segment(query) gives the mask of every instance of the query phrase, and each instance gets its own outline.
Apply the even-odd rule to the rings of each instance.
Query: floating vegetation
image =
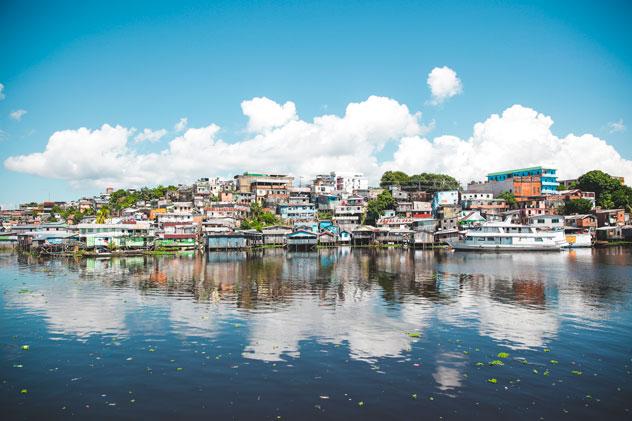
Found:
[[[17,292],[20,294],[27,294],[32,293],[32,291],[28,289],[22,289]]]
[[[553,359],[549,361],[551,362],[549,363],[553,364],[557,364],[560,363],[556,360]]]
[[[542,351],[546,352],[550,352],[550,349],[548,348],[544,348],[544,350]]]
[[[502,358],[508,358],[510,354],[505,352],[499,352],[497,355],[497,357]]]
[[[20,394],[28,394],[28,389],[21,389],[20,392]]]
[[[578,376],[580,376],[584,373],[581,371],[577,370],[573,370],[572,369],[571,374]]]
[[[406,332],[407,335],[412,338],[420,338],[421,336],[422,335],[418,332]]]
[[[177,366],[176,371],[183,371],[183,368],[182,367],[178,367]]]
[[[487,382],[495,384],[497,383],[497,379],[495,378],[490,378],[486,380],[488,381]]]
[[[417,398],[417,394],[411,394],[411,398],[414,400],[418,399]]]
[[[21,348],[22,350],[27,351],[31,348],[30,347],[29,345],[22,345]]]
[[[157,351],[153,348],[149,348],[148,351],[150,352],[154,352]]]
[[[364,406],[364,402],[363,401],[359,401],[358,404],[359,407],[363,407]]]
[[[535,374],[539,374],[539,371],[537,369],[533,369],[532,372]]]
[[[548,369],[544,371],[543,374],[544,376],[548,376],[550,375],[550,371]]]
[[[478,362],[474,365],[481,367],[479,366],[483,366],[486,365],[482,362]]]
[[[505,363],[500,360],[494,360],[489,363],[490,366],[503,366],[504,364]]]

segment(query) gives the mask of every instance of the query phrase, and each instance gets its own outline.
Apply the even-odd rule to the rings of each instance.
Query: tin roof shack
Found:
[[[289,249],[296,250],[308,250],[312,249],[316,247],[318,242],[318,234],[310,231],[302,230],[298,230],[287,235],[287,245]]]
[[[326,230],[318,234],[318,245],[322,247],[332,247],[336,246],[337,242],[337,237],[333,232]]]
[[[287,243],[287,235],[292,232],[292,228],[288,226],[278,225],[262,228],[262,240],[264,245],[271,246],[285,246]]]
[[[597,226],[600,227],[613,226],[617,225],[621,226],[625,224],[625,214],[624,209],[598,209],[594,211],[597,221]]]
[[[43,231],[37,232],[22,232],[17,234],[17,244],[20,249],[28,251],[40,251],[50,246],[57,246],[61,247],[68,242],[77,238],[77,234],[72,232],[64,231]]]
[[[623,237],[622,226],[618,226],[607,226],[599,227],[595,230],[597,242],[605,243],[615,241],[622,241]]]
[[[89,223],[76,225],[79,232],[79,239],[86,244],[87,249],[92,249],[96,247],[121,248],[130,249],[147,248],[153,243],[154,235],[151,231],[149,222],[138,222],[131,224],[101,224]]]
[[[339,231],[338,238],[338,243],[342,245],[348,245],[350,244],[352,239],[352,235],[351,231],[344,229],[343,229]]]
[[[202,227],[202,233],[223,232],[228,232],[232,231],[237,228],[238,222],[235,218],[229,217],[220,217],[216,218],[209,218],[203,222]]]
[[[375,241],[382,245],[414,245],[414,231],[410,229],[404,228],[381,228],[375,231]]]
[[[210,251],[225,250],[240,250],[249,248],[258,245],[262,243],[262,234],[255,231],[246,230],[240,231],[220,233],[209,233],[205,235],[205,248]]]
[[[415,246],[420,248],[431,247],[434,243],[434,233],[437,229],[439,225],[439,221],[435,219],[417,219],[419,220],[414,220],[411,227],[414,232],[414,242]]]
[[[487,198],[469,198],[462,201],[462,210],[477,211],[484,217],[491,215],[495,215],[500,216],[504,211],[508,210],[508,205],[505,200],[501,199]],[[463,194],[463,196],[482,196],[487,194],[485,193],[471,193],[467,194]]]
[[[594,215],[586,214],[576,214],[574,215],[569,215],[564,217],[565,222],[565,226],[574,228],[593,229],[597,227],[597,220]]]
[[[533,225],[537,228],[547,230],[558,230],[564,228],[564,217],[559,215],[540,215],[538,216],[532,216],[527,219],[529,225]]]
[[[434,236],[434,241],[436,244],[447,245],[447,241],[451,240],[455,240],[459,238],[459,231],[456,229],[449,229],[447,230],[437,231]]]
[[[374,243],[375,239],[375,234],[376,228],[369,226],[357,226],[351,230],[352,234],[352,240],[351,238],[352,245],[357,246],[366,246]]]

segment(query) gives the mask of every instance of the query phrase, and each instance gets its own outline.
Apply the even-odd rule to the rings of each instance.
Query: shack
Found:
[[[262,240],[264,245],[277,246],[285,246],[287,242],[287,235],[292,232],[292,228],[287,226],[279,225],[274,226],[266,227],[262,229]]]
[[[313,232],[305,230],[298,230],[287,235],[287,244],[288,248],[296,250],[307,250],[312,249],[316,247],[318,242],[318,235]]]

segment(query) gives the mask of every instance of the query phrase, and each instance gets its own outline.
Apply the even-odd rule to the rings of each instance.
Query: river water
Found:
[[[282,250],[113,259],[44,259],[14,254],[0,254],[0,405],[3,419],[82,417],[139,419],[144,418],[203,417],[207,419],[380,419],[541,419],[630,418],[632,406],[632,255],[629,248],[545,253],[487,254],[426,251],[338,249],[293,254]]]

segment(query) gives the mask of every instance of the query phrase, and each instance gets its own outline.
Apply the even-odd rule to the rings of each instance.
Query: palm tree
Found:
[[[96,217],[96,221],[94,221],[98,224],[105,224],[106,219],[108,219],[110,215],[110,213],[109,208],[105,207],[103,207],[97,212]]]

